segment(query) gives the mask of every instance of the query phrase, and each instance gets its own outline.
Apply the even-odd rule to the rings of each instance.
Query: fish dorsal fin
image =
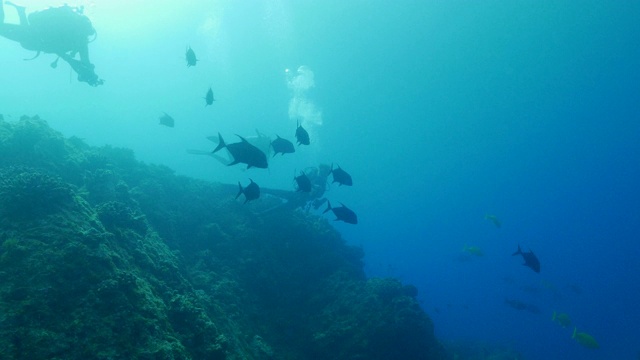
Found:
[[[237,134],[235,135],[238,136],[240,138],[242,142],[247,143],[249,142],[243,137]]]

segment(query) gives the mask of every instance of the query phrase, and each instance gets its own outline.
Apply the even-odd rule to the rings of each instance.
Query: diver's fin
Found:
[[[188,149],[186,150],[188,154],[201,155],[211,155],[211,151],[198,150],[192,149]]]

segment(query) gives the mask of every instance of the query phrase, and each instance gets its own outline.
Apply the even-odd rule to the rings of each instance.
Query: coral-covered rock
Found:
[[[32,168],[11,166],[0,170],[0,214],[9,219],[25,219],[43,216],[64,208],[72,204],[74,193],[71,187],[57,176],[48,174]]]
[[[446,358],[433,333],[432,323],[416,302],[417,289],[392,279],[367,279],[363,273],[363,249],[347,245],[328,221],[293,207],[266,207],[257,212],[232,200],[238,185],[214,184],[175,175],[169,168],[138,163],[130,150],[109,147],[91,148],[77,138],[67,139],[49,128],[43,120],[27,117],[16,123],[0,122],[0,175],[0,353],[3,359],[436,359]]]

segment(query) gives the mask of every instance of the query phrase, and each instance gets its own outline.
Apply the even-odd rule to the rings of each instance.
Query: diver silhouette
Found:
[[[102,85],[104,81],[98,77],[94,70],[95,66],[89,60],[88,43],[95,40],[96,32],[91,22],[82,12],[82,8],[65,5],[34,12],[27,16],[25,7],[7,1],[6,4],[15,7],[19,17],[19,24],[5,24],[4,4],[0,1],[0,36],[18,42],[23,48],[37,52],[33,58],[24,60],[32,60],[39,56],[41,52],[54,54],[59,57],[50,65],[55,69],[60,58],[67,62],[78,75],[78,81],[85,82],[92,86]]]

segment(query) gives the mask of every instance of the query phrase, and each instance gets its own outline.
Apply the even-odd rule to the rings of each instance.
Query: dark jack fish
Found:
[[[190,46],[187,48],[185,56],[186,56],[187,67],[196,66],[197,61],[200,61],[196,58],[196,54],[195,53]]]
[[[234,161],[228,164],[228,166],[234,165],[238,163],[243,163],[247,164],[247,169],[252,167],[263,168],[267,168],[268,166],[267,159],[265,153],[250,143],[240,135],[236,135],[241,139],[241,142],[229,144],[227,145],[224,141],[220,133],[219,134],[219,143],[212,153],[214,153],[225,147],[233,157]]]
[[[240,182],[238,183],[239,187],[239,191],[235,198],[236,199],[242,194],[246,195],[245,196],[245,200],[244,204],[245,204],[250,201],[257,199],[260,197],[260,189],[258,185],[251,179],[250,180],[250,184],[248,185],[244,188],[241,186]]]
[[[174,127],[174,119],[169,115],[165,112],[163,113],[165,114],[160,117],[159,118],[159,124],[162,125],[169,127]]]
[[[352,210],[348,208],[343,204],[341,203],[342,207],[332,207],[328,200],[328,205],[327,209],[323,213],[329,212],[327,211],[332,210],[336,217],[335,221],[343,221],[350,224],[357,224],[358,222],[357,215]]]
[[[330,172],[332,173],[333,177],[333,183],[337,182],[341,185],[352,186],[352,180],[351,176],[338,165],[338,169],[333,169],[333,164],[332,164]]]
[[[309,135],[307,131],[297,122],[297,128],[295,134],[295,136],[297,140],[298,145],[309,145],[310,143]]]
[[[283,154],[288,153],[294,153],[295,151],[294,145],[288,140],[282,138],[277,135],[276,134],[277,138],[271,142],[271,145],[274,150],[274,157],[279,153]]]
[[[296,180],[297,186],[297,191],[306,192],[311,192],[312,186],[311,182],[308,176],[303,172],[302,171],[300,176],[294,177],[295,182]]]
[[[523,258],[525,262],[523,265],[529,267],[538,274],[540,271],[540,263],[538,259],[535,254],[531,251],[527,252],[522,252],[522,251],[519,245],[518,246],[518,250],[511,255],[513,256],[518,255],[522,255]]]
[[[206,106],[212,105],[214,101],[215,101],[213,92],[211,87],[210,87],[206,94],[204,98],[206,102]]]

